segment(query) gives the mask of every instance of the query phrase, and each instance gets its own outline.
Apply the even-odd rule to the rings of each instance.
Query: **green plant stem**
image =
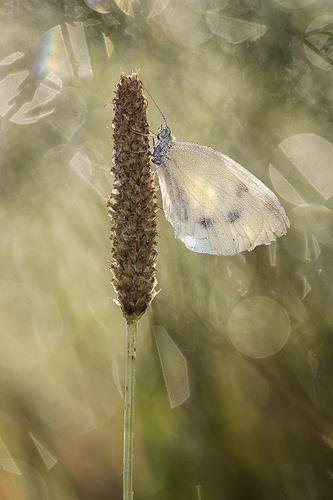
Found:
[[[128,321],[127,322],[126,355],[125,393],[124,426],[124,440],[123,463],[123,500],[133,500],[133,453],[134,431],[134,411],[135,389],[135,375],[136,353],[136,346],[137,328],[138,320]]]

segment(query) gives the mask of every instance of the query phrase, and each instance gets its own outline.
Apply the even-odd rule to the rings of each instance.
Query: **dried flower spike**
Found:
[[[157,282],[155,276],[155,269],[157,253],[156,248],[156,214],[158,210],[154,184],[154,175],[151,171],[150,166],[149,128],[146,117],[147,102],[143,95],[143,85],[137,72],[127,76],[122,74],[116,88],[113,103],[114,116],[112,124],[113,130],[113,164],[111,171],[115,177],[112,191],[108,206],[108,214],[111,218],[111,225],[112,258],[110,268],[113,274],[111,282],[117,295],[117,302],[121,307],[123,313],[127,320],[138,319],[145,311],[156,293],[155,288]]]

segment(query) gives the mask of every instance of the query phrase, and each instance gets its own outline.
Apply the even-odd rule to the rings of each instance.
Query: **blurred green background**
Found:
[[[111,123],[113,90],[122,70],[126,75],[137,69],[177,139],[208,145],[237,160],[276,192],[291,221],[291,230],[274,244],[232,257],[217,257],[192,253],[177,239],[160,209],[158,219],[158,294],[139,324],[135,440],[135,500],[331,499],[333,495],[333,342],[333,195],[333,3],[329,0],[153,0],[139,1],[24,0],[0,4],[1,239],[0,308],[0,500],[104,500],[122,497],[123,388],[125,348],[125,324],[119,308],[108,297],[114,298],[109,272],[110,244],[106,203],[113,185],[109,171],[112,159]],[[162,123],[160,113],[149,99],[148,118],[152,132]]]

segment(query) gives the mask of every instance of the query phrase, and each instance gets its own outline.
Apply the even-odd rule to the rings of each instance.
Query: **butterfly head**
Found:
[[[165,142],[171,139],[171,131],[169,127],[167,126],[163,126],[161,125],[158,130],[158,134],[157,136],[159,141],[163,141]]]

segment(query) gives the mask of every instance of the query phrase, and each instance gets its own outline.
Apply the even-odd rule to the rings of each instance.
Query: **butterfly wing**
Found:
[[[165,215],[174,228],[176,236],[192,251],[217,255],[233,255],[245,250],[251,250],[260,244],[270,244],[274,239],[274,233],[280,236],[286,233],[289,221],[283,208],[276,196],[262,182],[240,165],[221,153],[210,148],[192,143],[173,141],[163,161],[157,168]]]

